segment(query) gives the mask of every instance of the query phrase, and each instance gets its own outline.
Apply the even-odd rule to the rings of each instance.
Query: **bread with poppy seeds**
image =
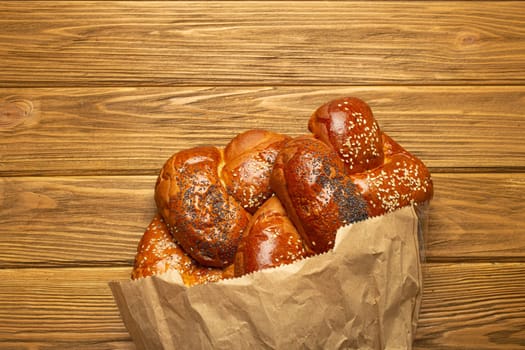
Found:
[[[333,149],[345,165],[345,171],[357,186],[367,203],[369,215],[374,216],[380,215],[411,204],[424,205],[428,203],[433,196],[433,185],[430,173],[422,161],[406,150],[380,129],[370,107],[363,101],[355,97],[343,97],[329,102],[319,107],[310,117],[308,125],[309,129],[315,136]]]

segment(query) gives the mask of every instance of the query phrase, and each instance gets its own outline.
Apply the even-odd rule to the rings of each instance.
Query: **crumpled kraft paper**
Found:
[[[410,349],[414,338],[421,299],[422,283],[417,233],[418,220],[413,207],[406,207],[394,212],[341,228],[333,251],[288,265],[259,271],[242,277],[189,288],[184,286],[178,274],[174,272],[132,281],[110,282],[110,286],[124,322],[138,349]]]

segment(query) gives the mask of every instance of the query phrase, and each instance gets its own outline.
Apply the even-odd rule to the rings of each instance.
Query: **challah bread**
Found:
[[[275,162],[271,177],[271,186],[283,204],[288,214],[304,241],[307,248],[316,253],[328,251],[334,246],[336,232],[341,226],[367,218],[367,212],[366,205],[350,178],[345,175],[344,165],[337,155],[329,146],[309,135],[305,135],[293,139],[285,144],[278,155]]]
[[[171,269],[178,269],[187,285],[203,283],[288,263],[312,254],[325,252],[333,247],[337,230],[344,225],[388,212],[412,203],[421,204],[429,201],[434,193],[429,171],[421,161],[404,149],[381,130],[368,105],[362,100],[352,97],[343,97],[320,106],[309,119],[308,129],[313,133],[294,138],[265,130],[250,130],[237,135],[222,149],[215,147],[196,147],[178,152],[168,159],[161,170],[155,186],[155,199],[159,213],[143,236],[136,259],[133,278],[158,274]]]
[[[225,148],[224,153],[224,164],[221,175],[223,183],[229,194],[237,200],[241,205],[245,209],[252,214],[272,195],[273,191],[271,190],[269,181],[274,162],[278,152],[282,146],[290,137],[277,133],[264,130],[249,130],[238,135],[231,140]]]
[[[380,166],[361,173],[356,173],[348,175],[356,185],[368,205],[370,216],[377,216],[414,203],[417,205],[425,204],[432,198],[433,192],[433,187],[431,177],[429,172],[425,165],[417,158],[413,156],[387,135],[383,132],[382,136],[384,155],[384,163]]]
[[[383,149],[381,141],[381,132],[378,124],[374,117],[370,108],[364,101],[353,97],[346,97],[331,101],[319,107],[310,118],[308,124],[308,128],[315,136],[334,149],[334,150],[345,164],[348,171],[352,173],[360,173],[369,169],[374,168],[383,164]]]
[[[433,186],[430,174],[423,162],[404,149],[391,138],[380,130],[369,106],[363,101],[354,97],[345,97],[328,102],[317,109],[310,118],[308,125],[309,129],[315,136],[333,149],[345,164],[345,169],[367,202],[369,215],[374,216],[383,214],[413,203],[420,204],[428,202],[433,197]]]
[[[235,263],[235,276],[239,276],[265,268],[278,266],[283,264],[287,264],[304,257],[308,255],[301,238],[294,225],[288,217],[286,212],[278,198],[276,196],[272,196],[256,211],[243,235],[242,239],[236,254]]]
[[[185,253],[183,249],[176,244],[161,216],[157,214],[150,223],[143,235],[138,245],[134,266],[132,273],[132,279],[136,279],[164,273],[170,270],[175,270],[179,272],[185,285],[190,286],[217,281],[224,278],[232,277],[233,273],[232,266],[224,269],[205,267],[201,266]]]
[[[236,250],[244,230],[248,223],[250,215],[242,208],[241,204],[228,194],[219,177],[223,163],[223,152],[215,147],[197,147],[176,153],[165,163],[158,177],[155,189],[155,200],[160,213],[168,225],[175,239],[189,255],[202,265],[213,267],[224,267],[233,263]]]

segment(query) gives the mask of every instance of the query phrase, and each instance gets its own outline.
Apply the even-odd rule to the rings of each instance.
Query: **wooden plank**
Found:
[[[129,268],[62,268],[58,269],[0,269],[0,348],[19,345],[38,347],[94,349],[124,348],[131,347],[128,334],[120,319],[106,281],[125,279],[129,277]],[[524,263],[509,263],[501,264],[482,263],[478,264],[424,264],[424,291],[415,349],[448,349],[471,348],[482,349],[525,348],[525,340],[525,267]]]
[[[424,293],[417,334],[416,349],[517,349],[525,349],[525,264],[487,264],[428,264],[424,269]]]
[[[517,1],[472,1],[462,2],[434,1],[378,2],[342,1],[278,1],[229,2],[217,1],[151,1],[145,2],[61,1],[59,7],[52,1],[7,1],[0,5],[0,87],[47,86],[218,85],[390,84],[523,84],[525,80],[525,47],[522,41],[525,30],[525,3]]]
[[[0,213],[0,247],[1,253],[0,266],[27,266],[42,265],[46,266],[83,265],[103,265],[107,266],[129,264],[134,258],[139,239],[155,212],[155,204],[153,198],[154,177],[100,177],[66,178],[51,177],[49,178],[0,178],[0,202],[2,206]]]
[[[312,112],[320,105],[334,98],[345,95],[359,96],[370,104],[382,128],[408,149],[421,158],[432,168],[486,168],[500,167],[525,169],[525,125],[522,112],[525,108],[525,86],[470,87],[423,87],[225,87],[139,88],[0,89],[0,175],[8,176],[12,175],[155,174],[169,156],[175,151],[203,144],[223,146],[236,134],[251,128],[262,128],[282,132],[294,136],[307,132],[307,121]]]
[[[73,268],[69,269],[0,269],[0,348],[18,347],[47,348],[59,348],[106,349],[122,347],[131,345],[129,335],[123,324],[107,283],[113,279],[125,279],[129,277],[130,268],[86,269]]]
[[[426,252],[427,259],[433,261],[462,260],[471,260],[516,259],[522,261],[525,256],[525,213],[523,201],[523,194],[525,190],[525,174],[438,174],[434,175],[435,189],[435,199],[431,205],[428,232],[426,239],[427,247]]]
[[[104,266],[129,265],[133,259],[139,239],[154,213],[153,189],[155,182],[155,176],[123,177],[70,177],[0,178],[0,266],[7,267],[64,266]],[[436,194],[430,210],[428,233],[425,238],[427,261],[456,261],[460,260],[479,261],[525,261],[525,205],[522,194],[525,190],[525,174],[435,174],[434,178]]]

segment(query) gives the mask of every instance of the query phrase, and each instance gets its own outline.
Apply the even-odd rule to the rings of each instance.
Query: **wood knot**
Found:
[[[480,44],[481,38],[481,37],[478,33],[470,32],[459,32],[456,38],[456,42],[458,47],[465,48],[469,48],[474,47]]]
[[[5,129],[11,129],[17,126],[34,118],[35,116],[35,109],[33,104],[31,101],[18,96],[9,96],[0,100],[0,130]]]

